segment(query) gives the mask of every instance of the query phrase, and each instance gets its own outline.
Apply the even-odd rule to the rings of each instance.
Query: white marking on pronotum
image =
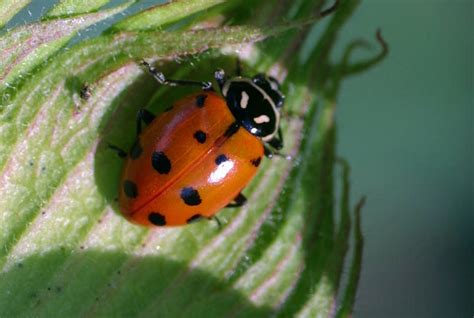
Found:
[[[242,96],[240,101],[240,105],[242,109],[248,108],[247,107],[249,98],[248,94],[244,91],[242,91]]]
[[[275,81],[269,79],[270,85],[273,90],[279,90],[278,85]]]
[[[251,79],[238,77],[226,81],[222,89],[222,93],[226,98],[231,83],[239,82],[243,82],[247,83],[261,93],[264,98],[271,106],[274,112],[275,116],[275,128],[279,127],[279,121],[280,113],[272,99],[268,95],[264,90],[252,82]],[[272,133],[262,137],[262,141],[266,142],[272,139],[276,134],[278,130],[276,128]],[[254,134],[257,132],[257,129],[251,129],[251,133]]]
[[[270,118],[266,115],[261,115],[259,116],[254,118],[254,121],[258,124],[260,124],[265,123],[270,121]]]

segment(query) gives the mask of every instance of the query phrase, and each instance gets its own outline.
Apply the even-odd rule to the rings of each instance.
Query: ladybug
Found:
[[[146,226],[177,226],[212,218],[221,208],[242,206],[247,200],[241,191],[255,175],[264,155],[270,157],[284,146],[280,126],[280,111],[284,102],[279,83],[275,78],[260,74],[250,78],[240,76],[240,66],[235,77],[227,78],[223,70],[217,70],[214,75],[220,94],[215,91],[211,82],[203,82],[168,79],[161,73],[144,61],[141,63],[160,84],[172,86],[199,86],[201,90],[178,101],[157,117],[145,109],[139,110],[136,120],[136,140],[128,153],[111,145],[121,156],[126,158],[120,184],[119,199],[120,210],[131,222]],[[142,123],[148,125],[142,129]]]

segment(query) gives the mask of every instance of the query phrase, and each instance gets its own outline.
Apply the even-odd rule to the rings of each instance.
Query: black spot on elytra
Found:
[[[186,204],[191,206],[195,206],[200,204],[202,202],[198,191],[191,187],[186,187],[181,190],[181,198],[184,202]]]
[[[170,172],[171,168],[171,163],[167,156],[166,156],[164,152],[160,151],[161,152],[154,152],[152,155],[152,165],[155,170],[160,174],[167,174]]]
[[[138,192],[137,185],[133,182],[129,180],[125,180],[123,184],[123,189],[126,196],[130,198],[135,198],[138,196]]]
[[[199,130],[195,132],[193,136],[194,136],[194,137],[198,142],[202,144],[203,143],[205,143],[206,139],[206,133],[205,133],[201,130]]]
[[[198,95],[196,98],[196,106],[200,108],[204,107],[205,101],[207,97],[207,95],[203,94],[202,95]]]
[[[203,220],[203,216],[199,214],[196,214],[194,215],[188,219],[187,220],[186,222],[189,224],[198,222],[199,221]]]
[[[252,165],[255,165],[253,166],[258,167],[260,165],[261,161],[261,157],[257,157],[259,158],[253,159],[251,161]]]
[[[157,226],[162,226],[166,225],[166,223],[165,216],[157,212],[151,212],[148,216],[148,220],[153,224]]]
[[[130,150],[130,158],[134,160],[139,158],[143,151],[143,149],[140,144],[139,139],[137,139]]]
[[[220,154],[222,155],[217,156],[215,160],[215,162],[218,166],[219,165],[224,162],[228,160],[228,159],[224,154]]]

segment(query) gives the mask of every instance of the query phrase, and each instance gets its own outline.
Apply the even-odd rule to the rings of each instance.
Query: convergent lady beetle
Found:
[[[216,93],[210,82],[201,82],[167,79],[146,62],[141,62],[159,83],[172,86],[183,85],[199,86],[202,91],[180,100],[157,117],[145,109],[141,109],[137,115],[137,139],[128,153],[112,146],[123,157],[127,157],[120,184],[119,203],[122,213],[132,222],[147,226],[174,226],[188,224],[204,218],[212,218],[221,208],[241,206],[247,201],[241,192],[254,176],[263,156],[271,157],[273,153],[283,147],[282,135],[279,125],[281,108],[284,101],[279,84],[275,78],[260,74],[250,78],[240,76],[240,66],[235,77],[228,79],[223,70],[216,71],[214,75],[222,95]],[[142,122],[148,125],[142,131]]]

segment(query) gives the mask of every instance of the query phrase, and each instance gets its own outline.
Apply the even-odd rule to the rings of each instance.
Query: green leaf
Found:
[[[100,316],[235,317],[308,316],[335,314],[335,302],[339,294],[342,301],[339,316],[349,315],[355,298],[362,250],[362,234],[357,230],[351,275],[345,289],[341,277],[349,247],[350,221],[348,167],[344,164],[339,208],[335,206],[338,165],[336,158],[335,98],[340,81],[354,69],[359,71],[376,63],[364,61],[351,68],[347,59],[335,64],[330,62],[331,55],[316,42],[310,47],[309,60],[294,59],[294,53],[300,50],[309,30],[308,19],[318,20],[323,1],[282,2],[274,8],[267,3],[248,2],[245,6],[211,0],[195,1],[178,1],[146,10],[123,20],[99,36],[73,44],[69,43],[76,31],[122,11],[127,5],[89,14],[99,8],[89,1],[77,6],[63,0],[50,11],[48,19],[9,31],[0,38],[2,57],[0,64],[3,73],[0,111],[0,316],[35,316],[40,317]],[[112,143],[128,149],[134,140],[134,113],[143,106],[157,113],[190,91],[185,89],[161,87],[139,67],[139,60],[156,61],[165,74],[175,78],[211,78],[216,66],[223,67],[231,74],[236,58],[223,52],[243,52],[245,73],[268,72],[284,81],[288,114],[283,123],[285,151],[292,159],[276,158],[264,161],[258,174],[245,191],[249,203],[241,209],[226,209],[219,213],[223,227],[209,221],[178,228],[146,229],[129,223],[120,215],[116,200],[122,162],[106,145]],[[356,7],[344,1],[330,19],[320,39],[333,44],[341,27]],[[188,25],[219,15],[239,24],[212,28],[188,29]],[[90,98],[81,98],[80,93],[86,84],[90,90]],[[282,22],[286,12],[293,12],[291,21]],[[46,29],[49,37],[42,41]],[[326,77],[318,74],[322,68]],[[307,66],[320,65],[321,69]]]
[[[110,30],[111,32],[124,31],[142,30],[149,29],[158,28],[164,25],[173,23],[197,14],[203,10],[207,10],[217,5],[226,2],[223,0],[180,0],[180,1],[165,3],[157,5],[135,15],[129,17],[115,24]]]
[[[20,86],[17,82],[28,76],[31,71],[57,52],[79,31],[93,24],[110,17],[124,10],[129,5],[124,5],[116,8],[97,13],[80,15],[71,18],[55,19],[48,21],[28,25],[19,27],[7,33],[0,38],[0,79],[7,87]],[[3,92],[5,87],[0,88]]]
[[[32,1],[30,0],[3,0],[0,4],[0,27],[2,27],[16,14],[24,7],[29,3]]]
[[[47,17],[61,17],[79,14],[80,13],[86,13],[94,11],[102,7],[111,1],[109,0],[84,0],[80,1],[72,0],[60,0],[53,9],[48,12]]]

